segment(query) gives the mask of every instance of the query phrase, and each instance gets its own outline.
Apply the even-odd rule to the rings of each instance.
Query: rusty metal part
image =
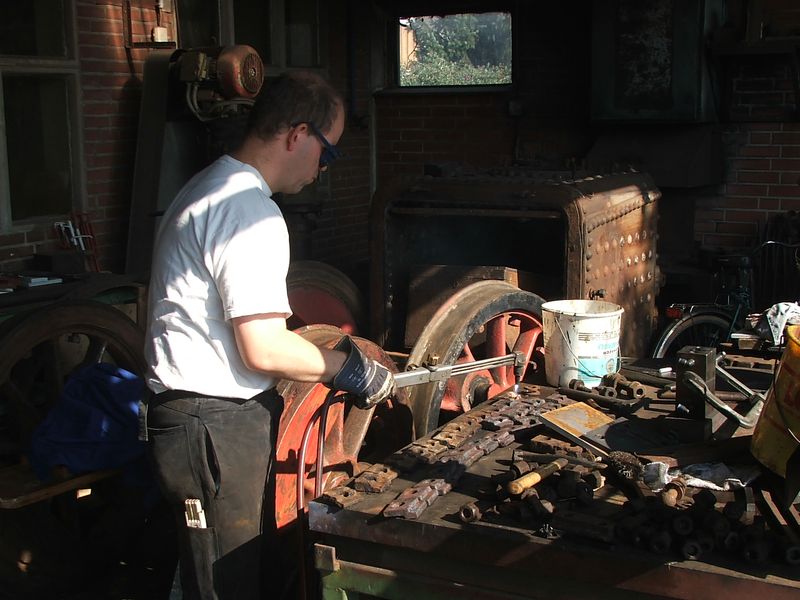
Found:
[[[681,553],[686,560],[698,560],[702,556],[704,552],[702,544],[694,537],[689,537],[683,541],[680,547]]]
[[[602,383],[617,390],[619,396],[620,391],[624,397],[631,398],[643,398],[647,392],[640,382],[630,380],[620,373],[615,373],[604,375],[602,379]]]
[[[524,461],[540,463],[550,462],[559,458],[563,458],[573,465],[577,465],[591,469],[601,470],[607,468],[607,465],[597,460],[591,460],[580,457],[561,454],[547,454],[530,452],[522,450],[515,450],[514,457]]]
[[[496,507],[497,501],[471,501],[461,506],[458,513],[461,521],[465,523],[471,523],[482,519],[483,515],[490,511],[497,512]]]
[[[324,465],[319,475],[323,489],[337,486],[354,475],[359,461],[366,461],[375,456],[384,456],[408,443],[412,437],[407,425],[408,408],[404,405],[405,395],[401,390],[396,397],[373,410],[346,409],[344,402],[337,403],[328,410],[324,433]],[[285,401],[279,427],[276,446],[276,494],[275,503],[276,519],[279,528],[289,525],[297,519],[297,474],[299,470],[299,451],[306,428],[324,402],[329,389],[321,384],[304,383],[281,380],[276,388]],[[313,325],[296,330],[300,335],[318,346],[332,348],[344,333],[337,328],[327,325]],[[308,443],[307,453],[309,460],[304,466],[306,477],[303,483],[306,499],[313,497],[317,474],[314,470],[318,448],[319,431],[315,430]],[[366,355],[397,371],[393,361],[375,344],[362,338],[354,338]],[[372,427],[380,431],[380,435],[370,435]]]
[[[670,522],[671,529],[678,535],[683,537],[688,536],[695,530],[694,522],[690,514],[680,513],[673,517]]]
[[[426,479],[402,491],[397,498],[388,504],[383,511],[384,517],[399,517],[409,519],[417,519],[439,496],[444,495],[452,489],[452,484],[444,479]]]
[[[656,314],[655,301],[662,280],[657,262],[657,199],[661,196],[648,174],[626,173],[581,178],[569,181],[517,168],[512,172],[484,171],[456,176],[396,179],[376,192],[371,207],[371,269],[373,334],[382,346],[391,348],[411,344],[403,336],[409,273],[414,265],[430,265],[434,256],[442,263],[455,256],[462,265],[466,257],[475,265],[511,265],[532,272],[534,285],[547,285],[548,290],[520,287],[537,291],[546,297],[587,298],[593,290],[606,289],[605,300],[623,305],[627,320],[621,336],[621,353],[626,356],[644,356],[654,328]],[[496,244],[512,235],[515,239],[546,240],[557,255],[545,267],[537,253],[520,252],[517,244]]]
[[[579,457],[589,460],[594,458],[587,450],[580,446],[569,441],[556,438],[547,435],[539,434],[530,440],[529,444],[530,450],[535,453],[550,454],[555,454]]]
[[[430,363],[430,357],[436,356],[440,365],[455,365],[482,359],[503,356],[513,352],[521,352],[525,364],[529,365],[536,347],[542,347],[541,305],[544,300],[535,294],[523,291],[507,283],[495,281],[482,281],[463,288],[450,297],[433,316],[417,340],[408,358],[407,368],[416,368]],[[433,382],[411,388],[410,397],[416,436],[421,437],[436,428],[440,421],[440,411],[466,412],[473,406],[513,386],[515,382],[514,365],[493,368],[444,381]]]
[[[319,497],[321,501],[343,508],[350,506],[358,502],[364,498],[365,494],[360,491],[344,485],[324,491]]]
[[[389,466],[378,463],[372,465],[366,470],[360,473],[353,481],[352,485],[356,490],[375,493],[384,492],[399,474]]]
[[[668,483],[660,493],[661,499],[665,506],[675,508],[673,507],[686,508],[692,505],[694,501],[692,497],[687,495],[687,489],[686,480],[681,477],[677,477]]]
[[[575,400],[590,400],[604,408],[612,410],[623,410],[627,412],[632,412],[649,404],[646,398],[628,399],[618,398],[594,392],[590,392],[574,389],[559,387],[557,392]]]
[[[611,386],[601,385],[592,389],[591,392],[605,398],[617,398],[617,392],[615,388]]]
[[[791,565],[800,565],[800,535],[789,525],[789,520],[794,518],[791,510],[776,503],[771,492],[765,489],[759,489],[754,493],[761,513],[769,525],[770,531],[773,532],[778,542],[778,546],[785,562]]]
[[[648,546],[650,550],[656,553],[663,554],[667,553],[671,548],[673,541],[672,535],[667,530],[661,530],[654,533],[650,538],[648,542]]]
[[[575,535],[605,542],[613,542],[615,534],[615,526],[613,522],[607,519],[580,512],[561,509],[558,509],[552,514],[551,525],[558,530]]]

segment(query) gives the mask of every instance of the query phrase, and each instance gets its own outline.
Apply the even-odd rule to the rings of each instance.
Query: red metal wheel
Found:
[[[411,441],[411,414],[404,394],[399,394],[395,398],[371,410],[360,410],[348,403],[338,402],[330,407],[327,418],[324,451],[323,488],[333,487],[357,473],[359,461],[378,460]],[[297,516],[297,485],[298,457],[303,436],[307,425],[324,401],[329,389],[321,384],[304,383],[282,380],[277,389],[284,399],[284,409],[281,417],[276,448],[276,478],[275,511],[278,529],[283,528],[293,523]],[[296,330],[304,338],[321,347],[332,348],[343,334],[342,330],[328,325],[313,325]],[[315,425],[306,451],[305,480],[306,502],[313,497],[317,446],[317,425]],[[365,354],[397,372],[396,365],[380,347],[366,339],[355,337],[355,341]]]
[[[296,329],[305,325],[322,324],[334,325],[348,335],[357,335],[366,319],[363,298],[357,287],[345,274],[331,266],[317,261],[304,260],[291,262],[287,276],[287,287],[290,305],[294,314],[287,320],[287,328]]]
[[[502,281],[482,281],[462,288],[447,300],[433,316],[418,338],[408,360],[407,368],[433,363],[448,365],[505,355],[513,351],[520,351],[525,355],[528,369],[541,354],[542,340],[541,307],[543,298]],[[414,416],[415,436],[421,437],[440,425],[440,416],[460,413],[510,387],[514,382],[513,367],[501,367],[469,374],[442,382],[433,383],[412,387],[410,393],[410,404]]]

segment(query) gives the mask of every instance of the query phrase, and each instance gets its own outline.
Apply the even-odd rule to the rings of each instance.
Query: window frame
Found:
[[[261,57],[264,64],[266,78],[276,76],[288,70],[301,69],[323,73],[327,73],[329,66],[327,49],[328,41],[328,4],[323,0],[306,0],[313,3],[317,19],[315,35],[316,54],[315,58],[316,66],[300,66],[288,64],[288,59],[286,46],[289,35],[286,20],[286,5],[293,0],[268,0],[269,8],[269,57]],[[233,4],[234,0],[218,0],[218,5],[220,17],[220,45],[229,45],[247,43],[247,40],[237,39]]]
[[[50,222],[64,214],[43,215],[14,220],[12,216],[10,182],[8,167],[8,150],[5,121],[5,100],[3,90],[3,78],[6,74],[40,76],[57,76],[65,81],[68,100],[67,110],[69,117],[66,124],[69,141],[69,161],[73,184],[72,189],[71,210],[81,211],[85,209],[86,200],[86,178],[84,165],[81,92],[80,83],[80,64],[77,55],[78,44],[75,0],[63,0],[64,16],[66,56],[62,58],[49,57],[43,58],[15,55],[0,55],[0,234],[6,234],[29,230],[38,224]]]
[[[400,11],[392,11],[387,24],[388,50],[386,54],[389,61],[387,66],[388,86],[382,91],[394,94],[468,94],[509,91],[516,87],[517,72],[516,59],[518,40],[517,29],[518,12],[514,1],[497,0],[493,1],[472,3],[462,2],[444,2],[433,7],[423,2],[406,6]],[[509,13],[511,20],[512,50],[511,67],[511,83],[461,86],[400,86],[400,50],[399,37],[400,20],[410,18],[424,16],[447,16],[459,14],[478,14],[496,12]]]

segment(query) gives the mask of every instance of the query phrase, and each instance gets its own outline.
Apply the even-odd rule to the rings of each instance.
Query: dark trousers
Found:
[[[264,545],[261,533],[270,528],[264,519],[274,519],[274,513],[265,511],[265,497],[275,456],[275,443],[282,404],[278,393],[268,391],[246,401],[208,397],[188,396],[159,402],[156,395],[147,415],[149,447],[155,474],[162,492],[178,519],[181,583],[185,599],[242,600],[261,599],[260,586]],[[185,499],[199,499],[207,519],[205,528],[187,526],[185,515]]]

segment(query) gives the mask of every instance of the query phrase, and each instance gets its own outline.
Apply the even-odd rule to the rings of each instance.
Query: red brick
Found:
[[[800,174],[796,173],[781,173],[781,179],[780,183],[790,185],[800,185]]]
[[[800,146],[783,146],[781,149],[781,157],[800,157]]]
[[[800,145],[800,131],[796,132],[784,133],[773,133],[773,143],[778,144]]]
[[[731,184],[727,186],[727,194],[731,196],[762,196],[767,194],[767,185],[745,185]]]
[[[758,208],[764,210],[773,210],[771,211],[779,210],[781,201],[780,199],[772,198],[760,198],[759,201]]]
[[[782,198],[780,204],[782,210],[800,210],[800,198]]]
[[[765,171],[769,170],[771,166],[771,162],[775,162],[767,159],[735,159],[731,161],[731,168],[740,171],[744,170],[757,171]]]
[[[750,211],[742,210],[727,210],[725,214],[725,220],[729,222],[765,222],[765,217],[763,211],[754,210]],[[757,208],[755,204],[753,208]]]
[[[772,134],[763,132],[751,132],[749,135],[749,140],[751,144],[770,144],[771,142]]]
[[[740,171],[736,173],[736,180],[741,183],[778,183],[781,175],[777,172],[769,171]]]
[[[773,159],[771,162],[772,169],[779,170],[792,171],[796,171],[800,172],[800,159]]]
[[[784,186],[774,185],[769,185],[769,196],[774,197],[800,197],[800,186],[796,185],[788,185]]]
[[[758,232],[758,223],[741,223],[723,222],[717,224],[717,229],[716,233],[721,233],[749,235],[756,235]]]
[[[779,157],[780,155],[781,147],[774,145],[763,145],[761,146],[744,146],[739,149],[738,156],[745,157]]]

